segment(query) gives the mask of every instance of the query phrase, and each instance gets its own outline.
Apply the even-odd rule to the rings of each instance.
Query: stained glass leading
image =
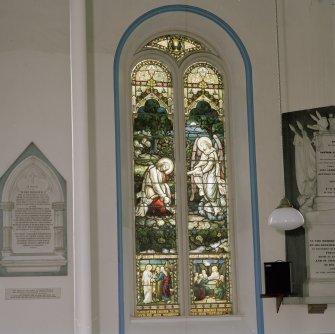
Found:
[[[157,49],[161,50],[175,58],[178,61],[185,57],[187,55],[194,52],[205,51],[206,49],[202,44],[194,39],[187,36],[181,35],[165,35],[154,39],[145,45],[145,48],[150,48]]]
[[[216,111],[219,115],[223,115],[224,105],[224,90],[222,77],[214,66],[208,63],[202,62],[194,64],[187,69],[184,76],[184,103],[185,113],[187,114],[196,106],[199,101],[204,101],[210,104],[211,108]]]
[[[185,73],[184,83],[185,131],[186,141],[188,212],[189,251],[191,303],[191,315],[216,315],[232,313],[231,290],[231,270],[229,228],[227,198],[225,141],[224,128],[223,97],[223,88],[222,77],[214,67],[207,63],[196,63],[188,68]]]
[[[146,60],[138,64],[132,72],[133,126],[134,177],[135,211],[136,269],[137,276],[136,285],[137,296],[136,307],[136,316],[143,317],[179,315],[178,288],[178,274],[176,269],[178,264],[177,247],[177,231],[175,214],[176,210],[175,199],[175,180],[173,114],[172,100],[173,94],[171,76],[166,67],[158,61]]]
[[[170,115],[173,111],[173,102],[172,81],[170,72],[161,62],[149,59],[141,62],[136,65],[132,72],[131,78],[132,88],[132,111],[136,114],[139,108],[144,106],[145,102],[150,99],[154,99],[160,102],[160,107],[164,108]]]

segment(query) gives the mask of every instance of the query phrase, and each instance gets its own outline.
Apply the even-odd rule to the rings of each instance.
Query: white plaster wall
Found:
[[[285,258],[284,235],[267,227],[266,222],[267,216],[284,194],[283,181],[279,92],[276,35],[275,24],[275,7],[273,1],[222,1],[224,2],[208,1],[205,8],[221,17],[232,26],[244,43],[249,53],[253,67],[256,139],[262,254],[262,261],[271,261]],[[302,21],[284,28],[294,36],[303,26],[311,30],[310,19],[302,16],[301,11],[309,11],[315,29],[322,24],[322,33],[316,32],[315,38],[320,47],[316,48],[306,41],[292,37],[287,45],[279,44],[284,49],[281,61],[281,71],[290,72],[285,66],[296,68],[290,57],[299,58],[299,75],[288,74],[293,82],[289,89],[291,109],[300,103],[301,108],[309,108],[316,105],[329,105],[333,99],[331,84],[335,77],[331,74],[326,79],[318,74],[313,82],[307,81],[305,68],[313,69],[314,75],[324,68],[325,63],[330,64],[327,69],[332,73],[332,55],[323,51],[322,44],[332,45],[329,41],[332,36],[330,7],[318,1],[299,1],[291,6],[291,1],[285,1],[286,8],[278,7],[279,24],[283,18],[293,21],[298,14]],[[133,1],[124,1],[118,11],[115,6],[109,12],[106,6],[94,5],[94,39],[96,72],[95,79],[99,86],[103,86],[101,73],[109,90],[107,94],[112,94],[112,78],[106,72],[106,63],[112,62],[116,44],[124,31],[138,16],[157,5],[155,1],[141,1],[141,10],[131,5]],[[330,305],[324,315],[307,315],[307,305],[295,306],[283,306],[277,315],[275,308],[275,301],[271,299],[264,299],[265,332],[274,334],[291,333],[327,333],[333,330],[334,307]],[[101,102],[100,108],[105,109],[102,114],[96,109],[101,118],[101,126],[106,127],[105,121],[112,121],[110,113],[113,108],[113,97],[101,96],[96,90],[96,99]],[[110,328],[114,328],[116,314],[111,317],[109,313],[107,317],[100,317],[100,331],[107,334]],[[106,293],[107,288],[100,284],[100,310],[110,302]],[[310,84],[309,91],[301,94],[295,81],[302,85]],[[101,225],[99,235],[107,239],[105,227]],[[116,249],[114,237],[110,250],[105,257],[110,257],[110,253]],[[193,1],[186,3],[203,7],[202,1]],[[102,101],[108,99],[111,108],[106,110]],[[102,177],[100,186],[105,189],[108,185]],[[105,270],[116,278],[116,273],[110,268]],[[282,91],[282,104],[287,104],[286,97]],[[104,144],[104,155],[110,144],[109,141]],[[128,11],[128,19],[118,14]],[[105,254],[106,248],[100,243],[101,252]],[[318,59],[321,52],[324,60],[320,63]],[[319,81],[322,89],[314,89]],[[309,57],[304,57],[305,48],[309,53]],[[165,0],[161,5],[174,3]],[[96,130],[100,129],[97,117]],[[109,165],[113,158],[108,158]],[[285,74],[280,73],[283,80]],[[106,38],[111,43],[105,43]],[[111,215],[113,207],[109,209]],[[235,328],[236,334],[240,331]],[[322,16],[326,14],[327,20]],[[108,230],[113,228],[108,225]],[[283,34],[282,29],[278,33]],[[101,160],[99,164],[104,164]]]
[[[67,181],[69,192],[71,187],[71,145],[68,31],[68,1],[34,1],[0,0],[0,176],[32,140],[45,154]],[[115,48],[125,29],[139,16],[152,8],[166,4],[175,4],[175,1],[133,0],[116,1],[92,0],[88,2],[88,44],[90,52],[88,60],[91,188],[93,320],[94,333],[118,333],[117,268],[116,203],[115,188],[113,89],[113,64]],[[179,3],[203,7],[219,16],[233,27],[246,46],[253,65],[256,142],[262,262],[285,258],[284,235],[266,226],[267,216],[283,195],[283,178],[280,115],[274,0],[208,0],[180,1]],[[330,1],[308,0],[283,0],[279,6],[281,83],[283,112],[334,104],[334,58],[334,7]],[[0,278],[0,333],[8,334],[21,333],[73,333],[73,282],[71,230],[71,202],[69,193],[68,204],[69,275],[65,277],[29,278]],[[265,334],[324,334],[334,333],[335,306],[329,305],[324,315],[308,315],[306,305],[283,305],[277,315],[274,299],[264,299]],[[31,301],[4,301],[4,291],[5,287],[63,287],[61,300]],[[238,334],[253,330],[233,326],[231,330]],[[185,332],[194,330],[190,326]],[[211,327],[208,323],[208,334]]]
[[[0,153],[0,174],[1,176],[32,141],[42,151],[67,182],[67,201],[68,275],[48,277],[0,277],[0,333],[9,334],[30,334],[43,333],[58,334],[73,334],[73,266],[72,239],[72,210],[71,189],[72,185],[71,156],[70,82],[69,35],[68,1],[59,1],[57,6],[50,1],[28,1],[24,4],[20,1],[0,1]],[[61,288],[61,298],[41,300],[5,300],[5,288]]]
[[[334,1],[327,0],[311,1],[300,0],[294,1],[284,0],[286,1],[279,1],[278,11],[280,55],[283,107],[283,112],[295,111],[324,106],[334,105],[335,51],[334,35],[335,23],[335,5]]]
[[[72,241],[71,160],[71,143],[69,55],[47,53],[23,49],[18,51],[0,52],[0,71],[1,75],[0,86],[0,139],[1,147],[0,174],[1,176],[32,141],[42,151],[67,182],[67,219],[68,257],[69,261],[68,276],[60,277],[0,277],[0,333],[57,333],[61,332],[69,334],[73,332],[73,282]],[[6,288],[61,288],[62,297],[56,300],[6,301],[4,294]]]

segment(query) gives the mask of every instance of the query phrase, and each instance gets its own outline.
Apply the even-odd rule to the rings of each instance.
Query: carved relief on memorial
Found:
[[[0,206],[0,222],[2,226],[2,237],[0,242],[1,250],[0,273],[6,276],[30,273],[32,275],[42,273],[65,274],[67,262],[66,245],[65,186],[65,182],[49,162],[32,143],[27,149],[3,176],[0,180],[1,201]]]
[[[283,141],[286,195],[300,211],[305,212],[320,208],[325,205],[328,205],[328,209],[335,208],[335,120],[335,107],[325,107],[316,109],[291,112],[283,114]]]
[[[303,231],[303,238],[297,238],[302,231],[297,231],[292,234],[286,233],[287,251],[287,259],[293,262],[293,276],[299,277],[298,271],[307,273],[300,277],[303,289],[303,296],[335,296],[335,223],[334,219],[335,209],[335,106],[330,106],[316,109],[292,112],[283,114],[283,141],[285,176],[285,194],[303,214],[306,222]],[[297,270],[303,260],[302,256],[306,256],[306,266]],[[305,245],[300,245],[302,240]]]

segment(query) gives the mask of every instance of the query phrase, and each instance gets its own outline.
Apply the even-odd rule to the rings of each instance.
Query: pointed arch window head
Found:
[[[166,109],[169,114],[173,112],[173,102],[172,81],[171,74],[167,68],[159,61],[149,59],[139,62],[134,68],[131,75],[132,89],[132,109],[133,113],[137,112],[138,108],[144,106],[145,102],[150,99],[155,99],[160,101],[162,107]]]
[[[168,54],[173,57],[177,61],[181,60],[188,55],[195,52],[207,51],[209,50],[198,41],[185,35],[174,34],[172,35],[167,35],[161,36],[152,40],[144,46],[145,49],[157,49],[162,51]]]
[[[215,67],[208,63],[204,62],[198,62],[188,67],[184,76],[184,104],[186,115],[196,106],[199,101],[205,101],[210,104],[213,109],[217,111],[221,115],[223,115],[224,101],[224,86],[222,77]]]

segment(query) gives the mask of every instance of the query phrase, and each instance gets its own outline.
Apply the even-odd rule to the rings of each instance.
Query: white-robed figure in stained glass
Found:
[[[223,209],[226,203],[224,195],[226,191],[225,184],[225,180],[221,176],[222,166],[220,163],[219,156],[222,156],[222,150],[220,142],[215,134],[213,139],[215,147],[213,147],[212,141],[207,137],[202,137],[198,138],[194,141],[191,165],[192,170],[186,173],[192,176],[193,183],[191,189],[192,191],[190,201],[193,200],[197,187],[202,200],[199,204],[198,210],[200,215],[204,216],[211,220],[223,218]]]
[[[137,193],[137,198],[140,198],[140,201],[136,208],[135,216],[145,217],[147,213],[154,216],[165,216],[170,213],[173,213],[173,208],[171,208],[171,190],[166,180],[166,176],[172,173],[174,166],[172,160],[168,158],[161,158],[155,165],[153,164],[148,167],[143,177],[142,187],[140,192]]]

